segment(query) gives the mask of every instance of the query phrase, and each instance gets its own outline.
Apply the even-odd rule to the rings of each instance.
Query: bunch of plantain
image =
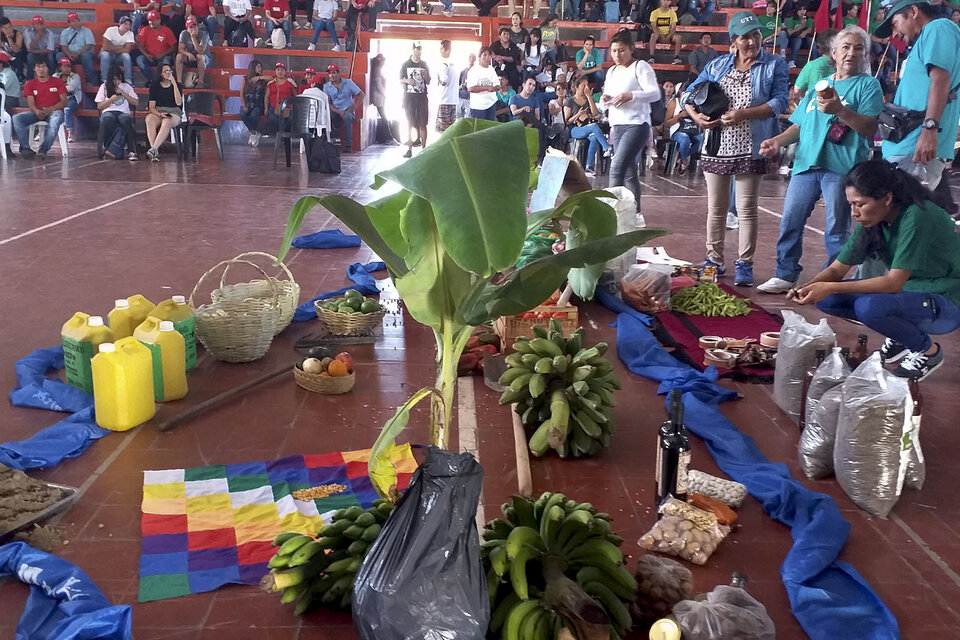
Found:
[[[621,639],[632,625],[628,607],[636,598],[637,582],[624,565],[624,558],[619,548],[623,539],[611,532],[610,515],[599,512],[589,503],[568,499],[561,493],[544,492],[536,501],[516,495],[500,507],[504,517],[490,520],[482,531],[481,551],[491,602],[491,636],[499,635],[505,640],[554,640],[564,627],[575,636],[575,627],[545,600],[549,571],[559,568],[566,577],[571,579],[605,611],[613,638]]]
[[[498,380],[506,389],[499,400],[502,405],[516,403],[516,411],[525,427],[530,430],[529,449],[535,456],[542,456],[550,449],[555,449],[560,457],[593,455],[608,445],[616,427],[611,410],[615,403],[613,391],[620,388],[620,379],[613,373],[610,361],[604,357],[608,344],[601,342],[586,349],[583,345],[584,329],[579,327],[569,338],[564,338],[559,321],[551,318],[549,331],[541,326],[533,326],[534,338],[519,337],[512,347],[517,352],[505,357],[508,368]]]
[[[280,533],[273,541],[273,547],[279,547],[267,565],[270,571],[260,582],[261,589],[273,593],[279,592],[282,603],[295,603],[294,613],[301,616],[313,605],[320,603],[347,608],[351,606],[354,581],[366,555],[395,506],[390,502],[381,499],[374,502],[372,507],[365,510],[358,505],[334,512],[332,522],[321,528],[316,537],[297,532]]]

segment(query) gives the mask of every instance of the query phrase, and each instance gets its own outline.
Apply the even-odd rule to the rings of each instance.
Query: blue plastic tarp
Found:
[[[331,229],[296,237],[291,244],[293,247],[300,248],[325,249],[340,248],[359,247],[361,243],[359,236],[350,234],[344,234],[340,229]]]
[[[0,576],[12,576],[31,586],[30,594],[16,630],[15,640],[125,640],[132,637],[131,626],[132,615],[130,605],[112,605],[88,576],[78,567],[60,558],[33,548],[21,541],[0,546]],[[13,615],[8,606],[6,615]]]
[[[716,371],[711,367],[702,373],[680,363],[663,350],[641,321],[628,314],[620,314],[617,321],[619,357],[632,372],[660,383],[660,394],[675,388],[684,390],[685,423],[690,431],[701,438],[719,467],[732,478],[746,486],[750,494],[760,502],[768,515],[791,528],[794,543],[781,566],[781,576],[795,617],[812,640],[835,640],[855,634],[858,640],[895,640],[900,638],[897,620],[853,566],[837,558],[848,537],[850,525],[842,516],[832,498],[809,490],[793,479],[785,465],[770,462],[757,448],[751,438],[741,433],[717,408],[718,403],[736,397],[735,393],[715,385]]]
[[[304,322],[317,318],[314,302],[341,296],[349,289],[356,289],[361,293],[367,295],[374,295],[379,293],[375,278],[370,274],[386,269],[385,263],[381,261],[374,261],[366,264],[354,263],[347,268],[347,276],[356,285],[322,293],[297,307],[291,322]]]
[[[36,350],[16,363],[15,368],[18,384],[8,395],[13,406],[37,408],[72,413],[93,406],[93,396],[85,391],[67,384],[59,380],[45,377],[48,371],[64,368],[64,358],[62,345],[52,348]]]

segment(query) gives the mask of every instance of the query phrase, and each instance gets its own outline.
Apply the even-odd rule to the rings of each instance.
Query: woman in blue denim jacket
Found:
[[[741,11],[731,18],[727,28],[735,51],[712,60],[701,72],[689,89],[692,93],[700,83],[711,81],[718,83],[728,98],[729,110],[716,120],[699,113],[689,99],[685,107],[688,113],[700,127],[709,131],[707,139],[715,135],[720,135],[719,151],[713,156],[704,154],[701,162],[707,186],[708,204],[706,254],[705,266],[715,265],[719,275],[725,274],[724,247],[726,212],[729,205],[731,178],[736,182],[736,203],[740,218],[739,249],[734,285],[753,286],[753,261],[758,235],[758,195],[761,178],[768,171],[768,160],[759,153],[762,141],[779,134],[778,117],[786,110],[788,102],[788,73],[785,59],[762,50],[760,24],[753,12]]]

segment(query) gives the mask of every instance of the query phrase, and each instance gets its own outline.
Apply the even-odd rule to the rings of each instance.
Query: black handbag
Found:
[[[717,83],[712,81],[709,81],[698,84],[693,90],[687,102],[693,104],[698,112],[712,119],[718,118],[729,109],[729,101],[721,86]]]
[[[899,143],[920,126],[926,118],[925,111],[914,110],[887,102],[878,116],[877,129],[882,139],[895,143]],[[960,84],[954,86],[948,95],[946,105],[956,99]]]
[[[325,138],[319,137],[312,139],[309,144],[307,156],[308,168],[310,172],[329,173],[341,173],[341,167],[340,150],[337,145],[327,141]]]

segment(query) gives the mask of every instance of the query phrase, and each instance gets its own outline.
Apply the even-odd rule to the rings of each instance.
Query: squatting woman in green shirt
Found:
[[[929,336],[949,333],[960,327],[960,229],[945,211],[931,201],[932,194],[912,176],[883,160],[860,163],[846,177],[846,192],[857,226],[837,259],[806,284],[788,293],[788,298],[794,298],[802,304],[813,303],[823,312],[858,321],[886,337],[879,352],[885,362],[902,361],[894,375],[921,381],[942,364],[944,357],[940,347]],[[877,258],[890,269],[885,275],[861,280],[842,280],[854,266],[868,258]]]

